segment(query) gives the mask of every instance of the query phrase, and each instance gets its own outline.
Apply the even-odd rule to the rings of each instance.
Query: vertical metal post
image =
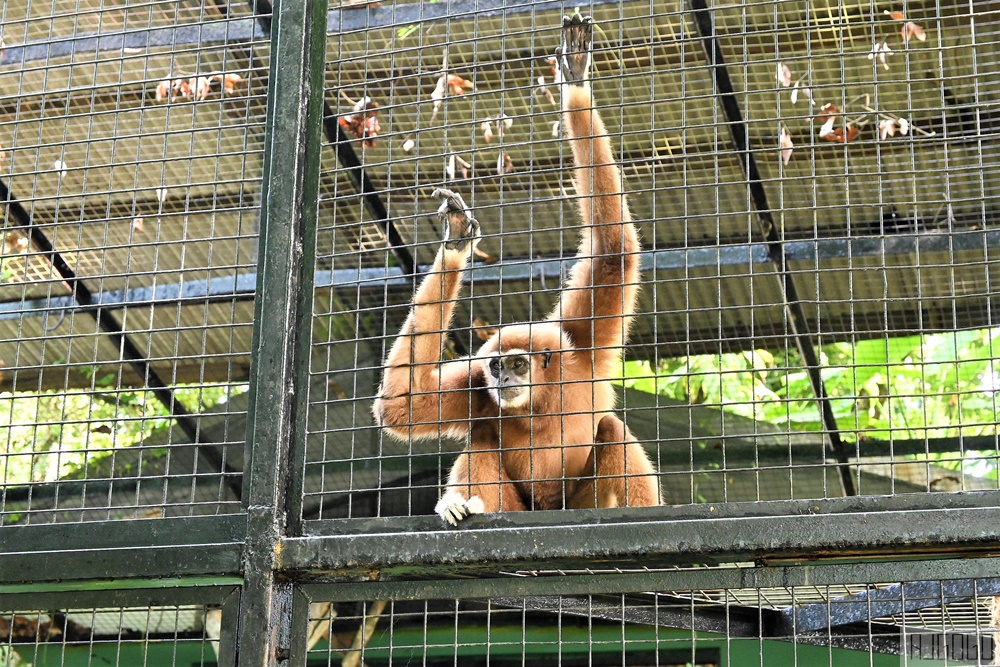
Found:
[[[275,569],[279,540],[287,531],[286,495],[293,473],[288,454],[303,437],[307,369],[315,260],[314,246],[320,166],[327,0],[283,0],[274,5],[265,132],[261,215],[247,437],[247,539],[244,554],[244,584],[241,608],[238,653],[239,665],[269,666],[288,662],[292,587],[276,578]]]

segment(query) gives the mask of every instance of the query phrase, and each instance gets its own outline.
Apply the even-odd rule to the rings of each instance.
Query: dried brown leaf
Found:
[[[925,41],[927,37],[924,29],[917,24],[911,21],[906,21],[902,27],[901,32],[904,43],[907,43],[911,37],[915,38],[919,41]]]
[[[788,66],[780,62],[777,67],[777,80],[779,85],[783,87],[790,87],[792,83],[792,73]]]
[[[779,141],[781,158],[784,165],[787,165],[792,156],[794,145],[790,134],[787,128],[782,124]]]

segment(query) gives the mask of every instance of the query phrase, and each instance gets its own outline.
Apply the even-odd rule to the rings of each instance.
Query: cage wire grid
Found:
[[[625,189],[643,241],[643,286],[625,354],[625,381],[618,383],[620,413],[655,462],[666,503],[753,501],[995,489],[996,431],[995,235],[992,218],[993,183],[996,11],[971,11],[962,3],[841,3],[751,2],[730,6],[638,3],[588,5],[599,27],[594,54],[595,106],[606,120],[625,178]],[[361,119],[354,104],[377,103],[378,137],[361,129],[351,147],[371,184],[362,200],[338,151],[324,151],[319,228],[312,378],[302,511],[305,520],[429,514],[461,442],[447,437],[418,443],[385,436],[370,417],[385,357],[410,309],[410,297],[432,264],[442,234],[431,190],[448,186],[464,195],[482,226],[483,236],[446,340],[443,360],[471,354],[501,325],[542,320],[566,277],[582,229],[571,184],[571,163],[549,59],[558,41],[559,8],[540,6],[474,16],[463,6],[422,23],[351,21],[348,12],[327,55],[328,104],[344,121]],[[732,104],[752,150],[742,154],[727,128],[733,126]],[[434,92],[442,74],[465,82],[443,96]]]
[[[538,320],[552,309],[589,221],[579,217],[553,62],[561,17],[578,8],[545,2],[344,3],[316,19],[326,56],[310,51],[302,3],[223,3],[18,0],[0,8],[0,194],[6,203],[0,273],[0,616],[0,663],[225,664],[529,664],[918,664],[949,639],[952,665],[992,661],[992,601],[1000,592],[987,562],[891,563],[875,577],[865,560],[996,547],[998,353],[996,187],[998,9],[950,1],[589,2],[578,10],[595,18],[594,103],[607,125],[641,241],[642,287],[616,389],[620,414],[656,466],[666,508],[520,513],[470,521],[468,532],[445,530],[433,510],[461,442],[445,437],[424,441],[388,438],[371,418],[384,360],[442,240],[433,189],[448,186],[466,199],[484,231],[441,358],[472,354],[499,325]],[[632,572],[587,570],[570,585],[552,583],[569,567],[587,567],[597,555],[704,566],[698,590],[655,576],[647,586],[611,584]],[[782,565],[791,582],[814,574],[802,561],[850,554],[861,560],[834,584],[759,583]],[[198,576],[217,583],[223,574],[240,582],[238,595],[177,592]],[[34,585],[73,578],[100,580],[108,592],[83,593],[86,582],[32,601]],[[303,113],[313,67],[324,60],[322,114]],[[165,577],[161,592],[124,593],[119,579]],[[397,582],[452,573],[485,577],[452,590],[448,581]],[[284,69],[272,63],[272,19],[285,38]],[[302,582],[366,577],[391,579],[330,587]]]
[[[74,595],[43,593],[5,595],[0,607],[0,652],[5,664],[13,667],[29,665],[146,664],[195,665],[231,664],[234,657],[235,621],[238,615],[238,593],[232,586],[195,589],[119,591],[112,595],[91,592]],[[158,600],[154,606],[147,606],[152,599]]]
[[[5,46],[0,51],[2,177],[6,211],[0,292],[0,435],[5,443],[0,458],[0,524],[20,524],[239,512],[248,370],[259,201],[264,98],[267,88],[268,44],[245,6],[211,8],[200,3],[5,2],[0,18]]]
[[[306,594],[298,597],[299,613],[308,619],[308,629],[297,646],[312,659],[370,664],[518,664],[673,665],[774,664],[992,664],[992,591],[996,581],[976,580],[879,584],[677,591],[653,593],[511,596],[427,599],[409,598],[413,591],[393,591],[391,585],[380,587],[385,599],[363,601],[337,598],[326,601],[332,587],[305,586]],[[948,597],[961,587],[970,598],[961,601]]]

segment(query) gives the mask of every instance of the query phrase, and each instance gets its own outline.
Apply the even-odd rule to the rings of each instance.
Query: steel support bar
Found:
[[[1000,250],[1000,230],[971,230],[955,236],[930,232],[919,235],[884,238],[820,239],[816,241],[791,241],[784,244],[786,257],[790,263],[807,263],[878,258],[886,261],[938,252],[975,251],[988,252]],[[208,302],[248,301],[256,297],[256,273],[244,273],[230,276],[92,293],[93,305],[111,310],[133,307],[203,305]],[[718,269],[725,273],[753,273],[755,267],[770,263],[765,244],[756,243],[740,246],[647,250],[641,254],[643,272],[680,270],[704,267]],[[535,280],[559,282],[576,259],[512,258],[501,264],[477,264],[469,268],[466,281],[485,285]],[[379,293],[412,285],[412,279],[397,266],[316,271],[315,287],[346,291],[353,296],[360,290]],[[56,312],[79,312],[83,307],[71,296],[55,296],[46,298],[0,302],[0,320],[42,316]],[[429,266],[419,266],[416,271],[423,274]]]
[[[326,533],[320,538],[288,538],[283,543],[277,566],[285,571],[350,575],[370,571],[470,574],[512,569],[546,569],[546,563],[558,563],[559,568],[591,567],[594,560],[628,566],[709,565],[749,561],[763,563],[821,559],[914,557],[938,554],[945,558],[995,550],[1000,543],[1000,492],[991,492],[843,498],[823,500],[732,503],[666,507],[512,513],[469,518],[459,530],[443,528],[438,517],[307,522],[307,529]]]
[[[245,519],[240,515],[207,517],[187,517],[129,521],[126,529],[121,521],[10,526],[0,528],[0,581],[4,586],[75,579],[123,579],[137,576],[163,578],[186,576],[234,576],[240,574]]]
[[[783,612],[779,627],[788,634],[825,630],[839,626],[902,614],[906,612],[941,607],[951,603],[971,600],[981,596],[986,597],[1000,595],[1000,578],[962,579],[947,581],[914,581],[859,593],[854,595],[831,599],[823,603],[805,605],[788,609]]]
[[[832,449],[840,465],[840,475],[845,495],[856,495],[856,489],[849,465],[848,450],[841,438],[838,424],[822,378],[820,362],[811,338],[804,311],[777,226],[774,221],[763,184],[749,140],[749,135],[723,55],[715,35],[714,20],[705,0],[690,0],[696,27],[702,42],[715,84],[715,89],[731,135],[737,157],[744,172],[762,236],[766,240],[769,256],[781,285],[784,305],[797,347],[802,357]]]
[[[287,532],[287,497],[296,495],[293,482],[304,474],[290,459],[290,452],[303,449],[308,385],[308,369],[315,258],[314,242],[318,207],[327,4],[324,0],[286,0],[276,5],[270,20],[271,51],[263,159],[263,181],[256,305],[255,309],[247,436],[248,481],[245,563],[238,664],[264,667],[288,660],[292,585],[278,580],[275,570],[282,536]],[[259,1],[254,9],[264,10]]]
[[[305,583],[300,587],[315,601],[328,601],[470,599],[540,595],[619,594],[641,591],[697,591],[727,589],[789,589],[800,586],[837,586],[848,584],[886,583],[921,577],[934,577],[939,579],[988,577],[1000,570],[1000,558],[976,558],[944,559],[933,557],[929,559],[886,560],[873,562],[815,563],[684,569],[590,570],[584,573],[561,570],[538,571],[527,570],[488,577],[440,579],[364,579],[334,583]]]
[[[73,57],[77,63],[86,62],[87,55],[97,59],[104,55],[116,54],[120,59],[124,50],[133,49],[144,53],[164,49],[203,48],[268,37],[269,31],[260,29],[260,22],[246,17],[193,24],[162,26],[145,30],[130,28],[117,33],[82,33],[69,38],[31,41],[20,45],[9,45],[0,55],[0,65],[18,65],[17,70],[29,69],[33,66],[48,67],[54,59]],[[536,2],[529,0],[449,0],[445,2],[358,6],[329,10],[326,27],[331,35],[397,27],[418,23],[455,19],[462,20],[510,14],[544,11],[564,11],[565,3],[552,1]],[[270,15],[270,2],[251,0],[250,4],[257,16]],[[617,4],[617,0],[589,0],[588,5]]]
[[[214,469],[222,473],[226,487],[240,500],[242,493],[242,478],[239,471],[232,468],[227,464],[219,448],[203,442],[197,422],[183,403],[174,394],[170,387],[150,365],[148,360],[127,334],[124,328],[111,311],[96,305],[94,295],[84,281],[80,279],[40,228],[32,222],[31,216],[11,192],[4,181],[0,180],[0,206],[6,206],[9,219],[26,234],[35,248],[42,254],[66,285],[81,311],[91,316],[105,334],[119,350],[121,355],[144,381],[144,386],[161,402],[193,444],[199,445],[198,452]]]

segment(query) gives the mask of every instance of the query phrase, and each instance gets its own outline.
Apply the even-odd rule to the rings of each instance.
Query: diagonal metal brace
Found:
[[[765,189],[750,146],[748,133],[721,48],[716,38],[713,18],[705,0],[690,0],[695,24],[711,68],[718,99],[726,119],[737,155],[747,181],[751,199],[756,210],[759,228],[766,241],[769,257],[781,283],[784,305],[797,347],[804,361],[820,414],[834,454],[837,459],[844,495],[856,495],[856,489],[850,468],[847,448],[841,437],[839,427],[821,373],[821,366],[811,337],[804,310],[792,275],[788,267],[788,259],[768,202]]]
[[[80,310],[93,317],[103,332],[118,348],[123,356],[142,379],[144,384],[165,407],[193,444],[198,445],[198,452],[214,469],[222,473],[227,486],[238,500],[242,497],[242,473],[228,465],[217,447],[207,446],[198,426],[185,405],[174,395],[173,391],[150,365],[148,359],[129,337],[121,324],[109,309],[96,304],[93,293],[66,262],[62,255],[53,246],[49,238],[33,222],[29,213],[13,195],[4,181],[0,180],[0,206],[6,206],[11,220],[27,234],[34,247],[42,253],[68,287]]]

